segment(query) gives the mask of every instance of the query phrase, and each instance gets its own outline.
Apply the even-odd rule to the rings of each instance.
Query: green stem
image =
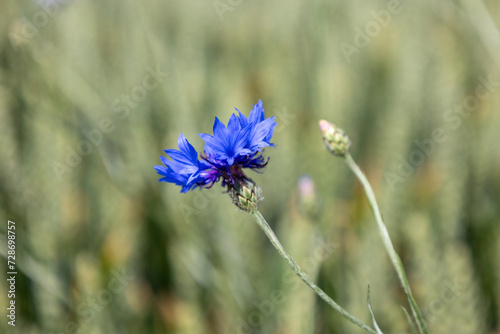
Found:
[[[419,308],[411,292],[410,286],[401,261],[394,248],[387,229],[383,221],[372,187],[364,174],[348,152],[345,156],[345,160],[347,164],[360,181],[364,189],[373,212],[383,243],[388,254],[406,295],[413,314],[416,320],[420,333],[428,334],[422,313]]]
[[[307,277],[304,271],[297,265],[293,259],[285,250],[263,216],[258,210],[255,210],[250,212],[254,219],[264,232],[275,248],[292,269],[313,291],[339,313],[352,323],[366,331],[367,333],[374,334],[378,334],[375,331],[350,314],[329,297],[329,296]]]

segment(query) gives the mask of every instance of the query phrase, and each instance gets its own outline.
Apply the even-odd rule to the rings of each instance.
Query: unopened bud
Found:
[[[235,205],[242,210],[247,212],[251,212],[258,209],[258,205],[262,198],[262,193],[261,188],[256,185],[253,181],[249,180],[243,180],[236,183],[230,187],[229,193],[232,200]]]
[[[322,133],[322,138],[325,145],[328,150],[333,154],[339,156],[345,156],[348,152],[351,144],[349,138],[342,129],[331,123],[325,120],[319,120],[319,126]]]
[[[316,190],[314,182],[309,175],[304,175],[299,178],[298,183],[298,206],[300,211],[307,217],[311,219],[316,219],[320,211],[320,200]]]

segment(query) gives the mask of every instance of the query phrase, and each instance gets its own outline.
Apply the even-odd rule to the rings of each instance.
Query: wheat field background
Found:
[[[494,0],[288,1],[236,0],[8,1],[0,3],[0,285],[0,333],[44,334],[80,333],[103,334],[126,333],[232,334],[237,333],[362,333],[330,309],[293,275],[248,214],[238,211],[220,186],[184,194],[173,184],[159,183],[154,169],[164,148],[174,148],[181,131],[199,151],[204,145],[197,133],[210,133],[215,116],[226,122],[236,107],[246,115],[261,98],[268,117],[276,115],[275,148],[265,149],[270,161],[264,174],[249,174],[264,189],[261,210],[288,251],[315,281],[347,310],[369,324],[365,293],[370,282],[375,316],[385,334],[410,334],[401,306],[407,304],[381,242],[363,190],[343,161],[328,154],[323,146],[317,124],[322,118],[341,126],[352,139],[351,152],[372,183],[393,241],[403,260],[415,296],[424,313],[431,333],[476,334],[500,333],[500,39],[500,4]],[[16,222],[16,327],[7,324],[7,220]],[[302,175],[309,175],[315,184],[312,203],[298,184]]]

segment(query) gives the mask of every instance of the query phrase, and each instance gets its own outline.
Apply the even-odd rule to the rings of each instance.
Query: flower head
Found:
[[[265,119],[262,101],[259,100],[258,104],[254,106],[248,118],[237,109],[239,116],[233,114],[230,118],[227,127],[216,117],[213,128],[214,135],[204,134],[199,135],[205,142],[204,152],[208,157],[222,165],[229,165],[242,164],[252,156],[256,156],[264,148],[268,146],[275,146],[270,141],[277,123],[274,121],[275,117]],[[249,165],[247,167],[253,167]]]
[[[317,191],[315,183],[312,178],[308,175],[302,175],[298,180],[298,206],[300,211],[307,217],[311,219],[316,219],[320,213],[321,201]]]
[[[322,134],[322,138],[326,148],[334,155],[343,157],[348,153],[351,144],[350,140],[346,134],[342,129],[335,125],[325,120],[319,120],[319,127]]]
[[[199,134],[205,143],[204,152],[200,155],[202,159],[198,158],[198,153],[181,133],[178,142],[179,150],[172,149],[164,151],[172,160],[160,157],[165,166],[154,166],[158,173],[164,176],[159,181],[168,182],[182,186],[181,192],[186,192],[197,187],[208,188],[217,182],[222,180],[222,185],[228,187],[228,191],[232,194],[248,188],[247,186],[251,180],[244,174],[243,169],[248,168],[258,171],[268,164],[262,154],[264,147],[274,146],[271,140],[276,124],[275,117],[265,118],[262,101],[259,100],[250,113],[248,118],[238,110],[238,115],[234,114],[230,117],[226,127],[216,116],[213,128],[213,135],[207,134]]]

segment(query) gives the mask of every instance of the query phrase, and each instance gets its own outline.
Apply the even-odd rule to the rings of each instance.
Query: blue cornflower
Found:
[[[202,187],[208,183],[212,182],[209,171],[206,171],[211,167],[204,161],[200,161],[198,158],[198,154],[194,147],[190,144],[182,133],[181,133],[178,139],[178,144],[179,150],[173,149],[168,149],[163,151],[173,160],[169,160],[163,156],[159,156],[165,166],[154,166],[158,174],[165,176],[158,180],[160,181],[173,183],[182,186],[181,192],[185,193],[190,190],[197,187]]]
[[[213,128],[214,135],[204,134],[198,134],[205,142],[205,150],[206,158],[223,165],[233,165],[235,161],[238,157],[253,153],[249,146],[250,135],[253,128],[252,124],[248,123],[243,127],[235,114],[230,117],[227,128],[216,116]]]
[[[165,150],[172,160],[160,157],[165,166],[154,166],[158,173],[165,176],[158,181],[170,182],[182,186],[182,192],[186,192],[197,187],[208,188],[222,179],[222,185],[227,186],[229,191],[239,188],[241,184],[251,180],[243,173],[242,168],[250,168],[254,170],[258,170],[266,166],[267,162],[262,155],[262,148],[275,145],[270,142],[276,125],[275,117],[265,118],[262,101],[259,100],[250,113],[248,118],[238,110],[239,115],[232,114],[226,127],[216,116],[213,128],[213,135],[205,134],[199,134],[205,142],[204,152],[201,156],[202,160],[198,159],[198,153],[181,133],[178,142],[179,150]]]

